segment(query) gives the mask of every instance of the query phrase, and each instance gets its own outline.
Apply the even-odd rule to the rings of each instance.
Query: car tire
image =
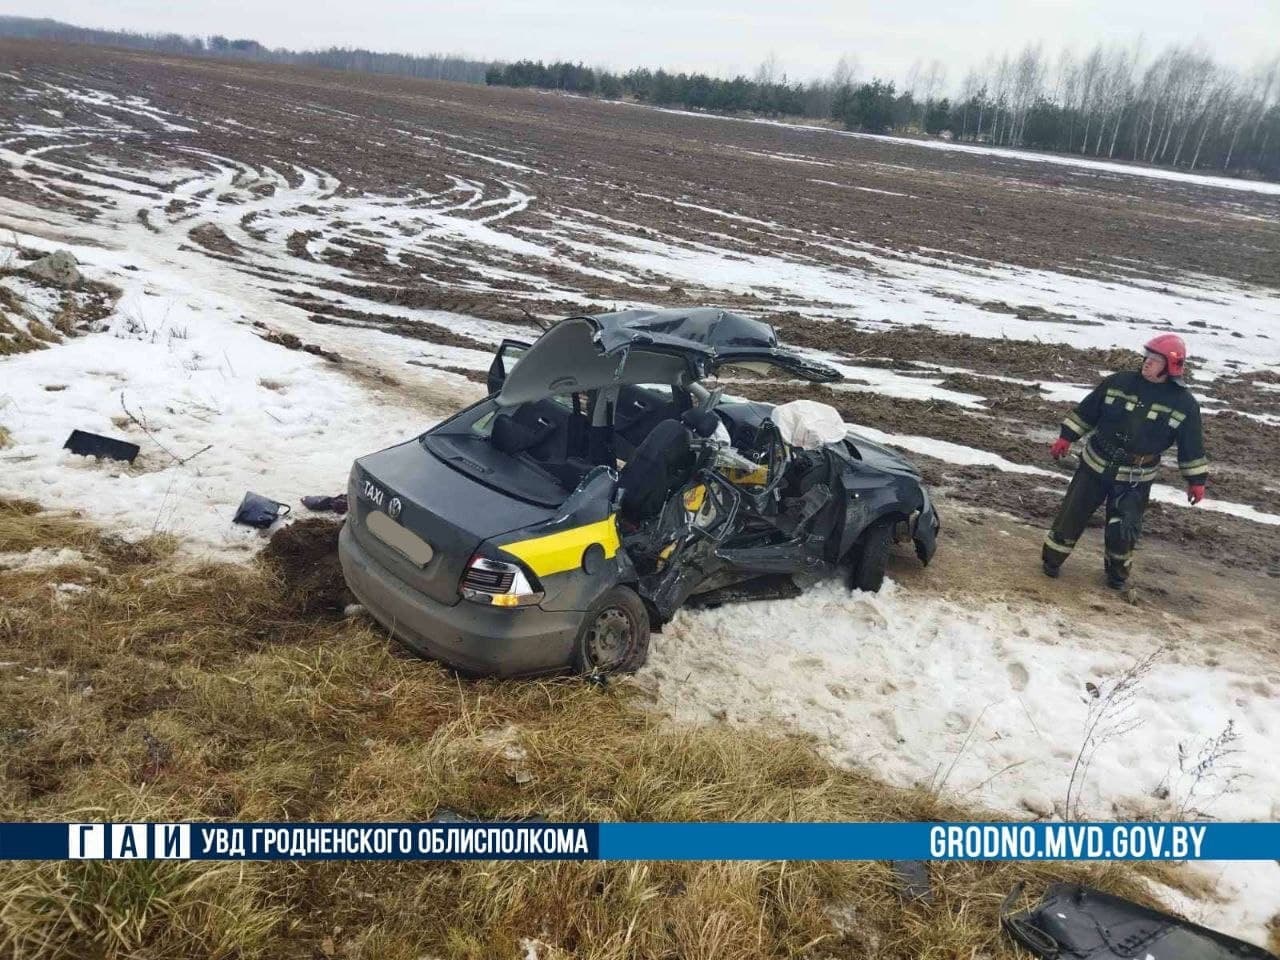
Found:
[[[598,599],[586,613],[574,645],[574,670],[580,675],[598,675],[633,672],[646,662],[649,648],[650,624],[647,609],[638,595],[627,587],[615,586]]]
[[[880,521],[867,528],[859,542],[851,552],[852,563],[849,579],[850,589],[870,592],[878,592],[882,586],[892,543],[892,521]]]

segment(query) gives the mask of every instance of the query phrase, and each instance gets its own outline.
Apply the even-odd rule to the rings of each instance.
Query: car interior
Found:
[[[494,449],[550,476],[564,493],[572,492],[591,469],[602,464],[619,468],[624,495],[621,514],[634,525],[655,517],[669,497],[692,477],[695,463],[689,445],[697,432],[709,437],[720,425],[735,451],[758,465],[767,453],[767,406],[748,402],[716,404],[713,413],[700,413],[698,408],[715,403],[706,393],[663,384],[627,384],[613,390],[596,390],[529,401],[506,410],[496,407],[473,423],[472,432],[487,436]],[[764,481],[769,470],[751,470],[728,471],[733,482],[745,486]],[[810,474],[815,470],[814,458],[793,457],[785,452],[789,473]]]

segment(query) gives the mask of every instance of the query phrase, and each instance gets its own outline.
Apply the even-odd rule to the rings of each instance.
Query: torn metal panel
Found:
[[[1060,883],[1049,887],[1039,905],[1018,914],[1002,914],[1002,925],[1016,941],[1038,956],[1055,960],[1110,960],[1117,957],[1126,960],[1278,960],[1272,952],[1129,900],[1078,884]],[[1010,900],[1020,892],[1020,886],[1010,893]]]

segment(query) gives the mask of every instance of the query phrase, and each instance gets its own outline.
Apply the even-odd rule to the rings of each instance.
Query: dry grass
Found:
[[[460,681],[435,665],[401,655],[383,634],[361,621],[342,619],[324,583],[332,578],[332,526],[309,520],[262,566],[175,568],[171,541],[125,545],[73,517],[38,512],[32,503],[0,506],[0,551],[70,547],[87,559],[57,570],[0,572],[0,660],[17,664],[0,670],[0,817],[7,819],[205,819],[418,820],[447,811],[478,818],[543,817],[554,820],[917,820],[973,816],[922,792],[899,790],[823,762],[807,742],[721,728],[674,726],[637,704],[638,692],[624,684],[604,688],[568,680],[506,683]],[[1142,872],[1179,884],[1172,867],[993,863],[934,865],[935,905],[904,905],[885,863],[323,863],[175,864],[64,862],[0,864],[0,955],[31,957],[225,957],[474,958],[519,956],[522,937],[542,941],[541,956],[707,958],[871,956],[908,959],[1016,955],[997,930],[998,903],[1018,879],[1034,894],[1051,878],[1076,878],[1142,897]],[[67,581],[89,589],[66,595],[49,586]]]
[[[45,345],[36,340],[25,331],[14,324],[0,310],[0,357],[16,355],[38,349],[43,349]]]
[[[6,427],[0,424],[0,449],[4,449],[8,447],[12,444],[12,436],[10,430]]]

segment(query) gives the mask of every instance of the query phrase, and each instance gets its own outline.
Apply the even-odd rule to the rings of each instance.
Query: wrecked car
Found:
[[[918,474],[900,455],[849,432],[831,408],[801,400],[830,414],[826,418],[728,396],[716,381],[764,375],[817,382],[839,381],[839,372],[781,348],[771,325],[716,308],[630,311],[562,319],[531,344],[504,340],[489,370],[489,396],[410,441],[358,458],[349,476],[349,514],[340,535],[340,557],[347,584],[369,613],[412,649],[467,673],[516,676],[571,670],[588,674],[634,670],[646,660],[651,630],[659,630],[685,603],[737,585],[846,570],[852,588],[878,590],[893,542],[911,543],[923,564],[934,555],[939,520]]]

